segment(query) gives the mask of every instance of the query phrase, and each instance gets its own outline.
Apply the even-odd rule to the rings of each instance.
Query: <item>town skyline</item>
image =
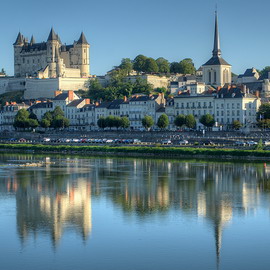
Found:
[[[56,3],[51,11],[53,19],[42,21],[35,25],[32,20],[22,21],[12,14],[7,28],[0,38],[0,42],[2,49],[0,53],[0,67],[5,69],[9,75],[13,75],[13,44],[19,31],[30,39],[33,34],[37,42],[46,41],[51,25],[59,35],[61,39],[69,43],[78,38],[78,33],[83,30],[91,46],[90,51],[91,74],[102,75],[115,66],[120,64],[122,58],[129,58],[134,59],[136,55],[141,54],[154,58],[163,57],[171,62],[180,60],[187,57],[192,58],[197,69],[211,56],[214,29],[213,25],[215,5],[215,1],[208,1],[204,3],[196,1],[196,5],[187,2],[183,7],[183,1],[177,2],[173,0],[165,5],[159,0],[154,7],[147,3],[143,4],[144,10],[140,9],[140,15],[135,15],[141,1],[127,5],[119,1],[114,5],[105,5],[101,11],[99,3],[92,3],[90,12],[87,17],[87,8],[80,13],[75,9],[75,17],[79,20],[64,20],[64,14],[71,11],[72,7],[67,4],[64,8],[65,12],[61,12],[56,16],[60,4]],[[262,15],[270,4],[263,0],[259,2],[266,6],[258,15],[252,15],[254,23],[250,22],[253,6],[249,5],[249,1],[245,1],[245,10],[238,9],[241,5],[240,1],[234,4],[232,9],[232,1],[223,2],[219,0],[218,7],[221,47],[224,56],[233,67],[233,72],[239,74],[244,72],[246,68],[254,67],[260,69],[268,65],[267,50],[267,37],[259,27],[265,24],[267,18]],[[33,19],[49,11],[46,6],[40,14],[39,7],[31,7],[25,14],[32,14]],[[175,7],[169,21],[165,20],[166,14],[163,10],[171,6]],[[256,34],[256,43],[250,42],[250,33]],[[4,14],[0,20],[3,25],[9,14]],[[238,20],[228,20],[234,13]],[[182,13],[175,14],[175,10],[181,7]],[[4,3],[4,8],[9,9],[11,4]],[[164,13],[165,18],[160,17]],[[29,1],[30,5],[34,1]],[[25,9],[23,5],[21,11]]]

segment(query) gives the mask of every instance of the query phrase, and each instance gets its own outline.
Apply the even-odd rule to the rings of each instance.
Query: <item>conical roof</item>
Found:
[[[24,41],[23,42],[23,37],[21,33],[19,32],[15,42],[13,45],[22,45]]]
[[[89,43],[87,41],[85,36],[83,32],[82,32],[78,41],[77,40],[77,44],[85,44],[89,45]]]
[[[36,42],[34,36],[32,35],[30,42],[30,44],[35,44]]]
[[[47,41],[58,41],[58,37],[53,28],[52,27],[49,35]]]
[[[215,27],[214,44],[213,50],[212,52],[214,57],[217,56],[221,56],[220,42],[219,35],[218,26],[218,22],[217,11],[215,14]]]

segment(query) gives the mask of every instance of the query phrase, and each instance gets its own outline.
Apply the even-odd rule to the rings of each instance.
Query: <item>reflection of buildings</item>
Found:
[[[68,166],[64,169],[67,171],[58,173],[48,166],[45,168],[40,169],[33,168],[28,170],[24,169],[15,170],[13,174],[9,177],[0,182],[0,194],[12,194],[16,195],[17,222],[17,227],[20,238],[23,242],[30,234],[37,235],[41,233],[50,235],[54,245],[58,242],[66,228],[76,230],[85,241],[91,232],[92,228],[91,188],[91,183],[77,174],[70,176],[66,173],[72,171]],[[74,182],[73,178],[77,179]]]
[[[55,243],[59,240],[63,232],[64,227],[73,227],[80,232],[84,241],[91,231],[91,190],[90,183],[78,180],[78,184],[74,185],[67,182],[60,188],[55,185],[49,188],[45,187],[40,184],[27,186],[27,189],[19,189],[16,195],[17,201],[17,218],[18,230],[21,237],[23,239],[31,232],[36,233],[37,231],[41,231],[50,233],[53,241]]]
[[[261,164],[218,163],[191,161],[184,161],[140,159],[113,159],[109,158],[71,159],[59,159],[56,165],[37,169],[14,169],[14,174],[4,181],[0,181],[0,193],[16,194],[17,206],[17,218],[18,232],[23,240],[30,234],[42,233],[51,235],[55,244],[66,228],[76,228],[85,240],[91,231],[91,196],[103,196],[111,199],[113,203],[122,208],[125,214],[139,216],[141,223],[146,218],[156,214],[165,214],[170,210],[179,210],[184,214],[197,216],[207,220],[213,231],[215,239],[217,258],[219,263],[222,240],[222,232],[226,225],[232,220],[234,215],[240,215],[253,214],[260,205],[260,198],[263,193],[270,191],[270,176],[268,167]],[[268,207],[266,203],[263,207]]]

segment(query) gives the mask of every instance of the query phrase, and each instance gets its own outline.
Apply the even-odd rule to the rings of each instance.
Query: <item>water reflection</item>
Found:
[[[215,241],[217,260],[218,265],[222,243],[222,234],[224,229],[232,220],[234,215],[238,216],[255,214],[259,206],[269,208],[269,203],[270,180],[270,167],[265,164],[252,164],[203,162],[193,161],[167,161],[157,160],[96,158],[88,159],[69,159],[58,157],[45,160],[52,160],[55,164],[48,164],[44,167],[38,168],[3,167],[0,176],[0,191],[3,196],[8,194],[16,198],[17,224],[18,235],[23,242],[29,235],[49,234],[55,247],[66,228],[78,231],[85,242],[92,230],[92,209],[91,202],[93,198],[107,198],[127,216],[136,216],[142,222],[156,215],[169,215],[171,211],[179,210],[184,215],[194,216],[207,221],[212,230]],[[23,162],[27,160],[45,159],[44,157],[24,156],[15,156],[1,156],[3,164]],[[260,203],[262,194],[265,195],[264,204]]]

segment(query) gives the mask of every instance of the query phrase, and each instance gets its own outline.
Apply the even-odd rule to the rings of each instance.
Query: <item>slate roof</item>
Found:
[[[19,32],[15,42],[13,45],[19,45],[23,44],[23,39],[24,39],[22,34]]]
[[[129,99],[129,102],[136,102],[145,101],[154,100],[159,97],[158,96],[158,95],[147,96],[145,95],[142,95],[138,96],[134,96]]]
[[[78,41],[77,40],[77,44],[85,44],[89,45],[89,43],[87,41],[85,36],[83,32],[82,32]]]
[[[211,59],[206,62],[203,66],[219,65],[224,65],[231,66],[230,64],[225,61],[222,57],[215,56],[214,55]]]
[[[33,109],[49,108],[52,108],[53,103],[51,102],[40,102],[42,103],[37,103],[33,105],[29,108],[30,110]]]
[[[165,112],[165,107],[161,107],[155,111],[158,113],[162,113]]]
[[[77,107],[80,103],[84,101],[84,99],[78,99],[74,100],[67,105],[67,107]]]
[[[244,74],[239,75],[238,78],[249,77],[253,77],[255,73],[255,71],[254,73],[252,67],[251,69],[247,69]]]
[[[47,41],[52,41],[59,40],[59,38],[57,34],[55,32],[53,28],[52,27],[49,35]]]
[[[110,109],[119,109],[120,108],[120,104],[121,104],[125,101],[122,99],[119,99],[112,101],[107,108]]]
[[[22,51],[25,52],[30,52],[31,50],[35,51],[36,50],[38,51],[47,50],[47,44],[44,42],[40,43],[30,44],[27,44],[22,47]]]
[[[217,97],[220,98],[239,98],[248,97],[253,98],[256,96],[248,93],[246,95],[242,90],[242,89],[237,87],[233,87],[229,89],[227,88],[221,88],[217,93]]]
[[[62,93],[56,96],[53,100],[66,100],[68,97],[68,93],[66,92],[64,93]]]

